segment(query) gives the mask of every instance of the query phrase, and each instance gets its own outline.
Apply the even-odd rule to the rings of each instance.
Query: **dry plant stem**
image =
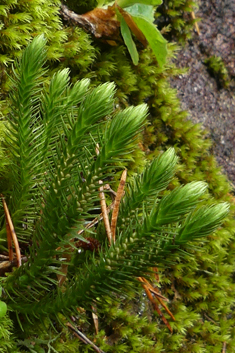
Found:
[[[1,257],[0,260],[0,276],[3,276],[6,272],[10,272],[13,267],[17,265],[17,260],[16,258],[11,261],[7,260],[1,261]],[[24,263],[28,261],[28,258],[24,256],[24,257],[21,258],[21,261]]]
[[[166,305],[163,301],[164,300],[168,301],[168,299],[163,296],[159,293],[158,292],[156,288],[153,288],[151,284],[143,277],[138,277],[138,280],[143,283],[143,286],[148,297],[149,297],[147,292],[146,290],[147,288],[149,292],[154,294],[156,298],[164,308],[172,319],[175,321],[175,319],[173,315]],[[154,307],[162,318],[164,322],[171,332],[170,324],[169,326],[169,324],[163,315],[155,302],[155,300],[153,304],[153,301],[149,298],[152,303]],[[152,299],[154,300],[154,298]],[[157,308],[159,309],[156,309]]]
[[[159,298],[168,302],[169,300],[165,297],[160,294],[156,289],[157,288],[153,288],[153,286],[143,277],[138,277],[138,280],[143,283],[144,283],[144,284],[150,291],[151,292],[158,298]]]
[[[226,342],[223,342],[223,344],[222,353],[226,353]]]
[[[157,299],[164,308],[168,314],[172,319],[173,320],[175,321],[176,320],[171,312],[163,301],[159,296],[156,296]]]
[[[104,190],[110,191],[109,192],[112,199],[112,201],[116,201],[115,200],[117,193],[113,190],[112,189],[109,184],[105,184],[104,186]]]
[[[10,261],[1,261],[0,264],[0,270],[4,269],[5,270],[6,270],[12,266],[12,262]]]
[[[218,326],[218,323],[217,323],[205,313],[204,314],[205,318],[209,321],[213,323],[214,325]]]
[[[170,325],[167,320],[162,313],[154,299],[154,297],[152,295],[150,291],[144,283],[143,286],[145,290],[146,294],[148,298],[151,302],[153,306],[154,310],[156,310],[159,315],[171,333],[173,332],[173,331]]]
[[[1,195],[3,205],[6,220],[7,232],[8,235],[8,226],[9,228],[9,234],[11,237],[13,241],[15,247],[17,262],[17,267],[20,267],[21,265],[21,255],[18,241],[14,228],[10,215],[7,205],[3,196],[4,195]],[[9,260],[10,258],[11,253],[11,249],[10,247],[9,256]],[[12,258],[13,260],[13,257]]]
[[[86,344],[87,344],[91,345],[94,350],[98,353],[106,353],[98,347],[91,341],[81,332],[77,329],[73,327],[70,323],[67,323],[68,328],[74,333],[74,335],[84,342]]]
[[[104,191],[104,187],[102,186],[103,182],[100,180],[99,179],[99,184],[101,185],[99,189],[100,193],[99,193],[101,208],[102,213],[103,217],[103,219],[106,231],[109,243],[110,246],[112,242],[112,236],[111,229],[109,221],[107,209]]]
[[[124,189],[127,176],[127,170],[124,170],[122,174],[121,178],[116,195],[115,202],[114,200],[114,205],[111,222],[111,229],[112,239],[115,244],[115,238],[116,228],[119,210],[121,200],[124,194]]]
[[[97,310],[96,306],[93,305],[91,308],[92,308],[92,316],[95,328],[96,335],[98,334],[99,330],[99,323],[97,314]]]
[[[158,283],[159,281],[159,276],[158,269],[159,268],[156,267],[152,268],[154,272],[154,276]]]
[[[197,22],[195,22],[195,25],[194,23],[196,31],[199,36],[200,34],[200,30]],[[195,14],[192,10],[191,15],[192,19],[196,19]]]
[[[163,301],[164,300],[168,302],[169,300],[163,296],[159,293],[157,288],[153,288],[151,284],[143,277],[138,277],[139,281],[143,282],[147,286],[151,293],[152,292],[155,296],[156,298],[164,308],[171,318],[175,321],[175,319],[173,315],[166,305]],[[155,278],[159,281],[158,269],[157,268],[153,268],[153,269],[155,272]]]
[[[142,279],[150,285],[149,290],[154,294],[156,298],[164,308],[168,314],[172,319],[173,320],[175,321],[175,318],[171,312],[163,301],[164,300],[168,302],[169,300],[163,296],[158,292],[157,288],[153,288],[150,283],[148,283],[148,281],[144,278]]]
[[[59,271],[63,273],[57,275],[58,282],[58,286],[61,287],[65,281],[67,276],[68,268],[68,264],[64,264],[63,262],[60,269],[61,270]],[[64,256],[68,262],[71,258],[71,254],[64,254]]]
[[[6,261],[10,260],[10,257],[5,255],[1,255],[0,253],[0,261]]]
[[[6,212],[5,214],[6,221],[6,225],[7,239],[8,247],[9,261],[12,261],[14,256],[13,257],[13,253],[12,240],[10,227],[6,216]],[[1,194],[2,199],[2,203],[4,201],[5,203],[5,201],[2,195]],[[5,207],[4,206],[4,211],[5,211]],[[2,204],[4,205],[4,203]]]
[[[6,218],[6,226],[7,238],[8,248],[9,260],[12,261],[14,256],[13,253],[13,251],[12,240],[10,227],[8,222]]]

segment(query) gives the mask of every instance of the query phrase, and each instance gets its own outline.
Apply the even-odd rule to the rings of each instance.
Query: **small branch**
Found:
[[[12,239],[15,247],[17,262],[17,267],[20,267],[21,265],[21,255],[18,241],[10,215],[7,205],[3,196],[2,194],[1,196],[6,220],[7,236],[11,236]],[[9,251],[9,259],[13,259],[11,251],[12,249],[11,243],[12,242],[8,243]]]
[[[205,313],[204,314],[205,318],[209,321],[211,321],[214,325],[218,326],[218,323],[217,323]]]
[[[9,224],[7,220],[7,217],[6,220],[6,226],[7,238],[8,248],[9,260],[12,261],[14,256],[13,253],[12,239],[11,232]],[[5,216],[6,218],[6,213]]]
[[[13,267],[17,265],[18,262],[16,258],[15,258],[11,261],[4,259],[5,260],[1,261],[3,255],[1,255],[0,258],[0,273],[1,275],[5,274],[5,273],[10,271]],[[28,261],[28,258],[25,256],[24,255],[21,259],[22,262],[24,263]],[[10,258],[8,257],[7,257],[8,259]]]
[[[12,266],[12,262],[10,261],[1,261],[0,264],[0,270],[4,269],[5,270],[6,270]]]
[[[10,257],[5,255],[1,255],[0,253],[0,261],[6,261],[10,260]]]
[[[111,232],[113,241],[115,244],[115,238],[116,228],[119,210],[121,200],[124,194],[124,189],[127,176],[127,170],[125,169],[122,174],[121,178],[116,195],[116,198],[115,198],[113,210],[111,222]]]
[[[164,308],[168,314],[172,319],[173,320],[175,321],[176,320],[172,313],[171,312],[163,301],[159,296],[156,296],[157,299]]]
[[[106,231],[107,237],[108,237],[109,245],[111,245],[112,241],[112,236],[110,224],[108,216],[107,208],[104,191],[103,181],[101,180],[99,180],[99,184],[101,185],[99,188],[100,193],[99,193],[102,215]],[[96,144],[96,148],[95,150],[97,155],[99,155],[99,144]]]
[[[98,347],[91,341],[81,332],[77,329],[76,329],[69,323],[67,323],[68,328],[73,332],[75,336],[79,338],[79,339],[83,341],[82,342],[86,344],[90,344],[94,350],[98,353],[106,353],[103,351]]]
[[[115,200],[117,193],[113,190],[112,189],[109,184],[105,184],[104,186],[104,190],[107,190],[109,192],[112,199],[112,201],[116,201]]]
[[[111,246],[112,240],[112,234],[110,225],[108,215],[106,203],[104,191],[104,187],[102,186],[103,182],[100,180],[99,179],[99,184],[101,185],[99,189],[100,193],[99,194],[101,207],[103,218],[104,223],[109,243]]]
[[[168,299],[163,296],[158,292],[156,288],[152,288],[154,287],[143,277],[138,277],[138,280],[142,283],[146,293],[149,299],[153,305],[155,310],[157,311],[162,318],[162,319],[170,331],[172,332],[172,330],[168,322],[161,312],[153,298],[151,293],[153,293],[154,294],[156,298],[164,308],[172,319],[175,321],[175,319],[173,315],[166,305],[163,301],[164,300],[168,301]],[[148,289],[149,293],[147,291]],[[149,294],[150,292],[151,296]]]
[[[226,342],[223,342],[223,344],[222,353],[226,353]]]
[[[154,310],[156,310],[159,315],[171,333],[173,332],[173,331],[170,325],[167,320],[162,313],[154,299],[154,297],[152,295],[150,291],[144,283],[143,286],[145,290],[146,294],[148,298],[151,302],[153,306]]]
[[[96,335],[98,334],[99,330],[99,323],[97,314],[97,310],[96,306],[93,305],[91,308],[92,308],[92,316],[95,328]]]
[[[157,291],[155,288],[153,288],[151,284],[143,277],[138,277],[138,280],[143,283],[144,283],[144,285],[148,287],[148,288],[156,297],[164,300],[168,302],[169,300],[158,292]]]
[[[194,23],[194,24],[197,34],[200,35],[200,30],[197,22]],[[191,14],[192,19],[195,20],[196,19],[194,11],[192,11]]]

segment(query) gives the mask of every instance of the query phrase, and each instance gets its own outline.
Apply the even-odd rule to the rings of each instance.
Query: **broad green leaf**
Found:
[[[137,65],[139,60],[139,55],[135,44],[132,38],[132,36],[129,28],[122,16],[121,23],[121,33],[125,43],[127,47],[131,57],[134,64],[135,65]]]
[[[119,6],[123,8],[136,4],[142,4],[154,6],[161,5],[162,1],[163,0],[117,0],[116,2]]]
[[[5,302],[1,301],[0,302],[0,318],[3,318],[6,314],[7,310],[7,306]]]
[[[132,16],[127,12],[119,6],[117,4],[117,14],[119,14],[119,16],[118,20],[121,22],[122,17],[126,23],[131,31],[136,37],[143,45],[145,47],[146,47],[148,43],[144,35],[137,25],[134,21]]]
[[[165,64],[167,55],[167,45],[166,47],[167,42],[160,32],[153,23],[151,23],[146,19],[141,17],[133,16],[132,17],[133,19],[146,38],[155,55],[158,62],[159,66],[163,66]]]
[[[135,4],[135,5],[125,8],[125,11],[129,13],[132,17],[133,16],[141,17],[147,20],[151,23],[155,22],[154,21],[154,7],[152,6],[147,5],[143,4]]]

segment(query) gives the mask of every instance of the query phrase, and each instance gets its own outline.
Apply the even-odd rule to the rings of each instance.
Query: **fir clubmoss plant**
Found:
[[[149,122],[144,132],[144,141],[140,145],[150,161],[173,145],[179,159],[179,166],[169,188],[197,180],[205,180],[214,199],[209,201],[206,195],[204,203],[228,201],[233,212],[226,219],[224,226],[202,243],[199,251],[192,251],[160,272],[161,293],[170,300],[169,307],[176,319],[172,326],[174,334],[170,334],[160,318],[152,315],[158,332],[153,339],[158,341],[153,348],[158,352],[167,351],[168,353],[191,352],[221,353],[226,344],[226,352],[233,352],[235,344],[234,313],[234,295],[235,287],[233,279],[235,252],[234,233],[235,227],[233,198],[229,193],[231,188],[210,151],[211,141],[206,138],[206,132],[186,118],[187,112],[182,111],[176,90],[171,89],[170,80],[183,71],[173,65],[171,59],[176,53],[177,45],[168,43],[168,56],[166,65],[162,68],[156,65],[156,60],[149,48],[139,51],[140,59],[138,66],[133,66],[126,48],[121,45],[113,47],[93,38],[78,27],[62,23],[59,12],[59,6],[51,6],[59,18],[55,20],[52,15],[40,18],[37,29],[33,26],[40,13],[36,10],[39,3],[40,10],[50,14],[47,8],[52,2],[33,1],[27,2],[27,9],[23,1],[4,1],[10,7],[1,19],[5,26],[0,29],[6,34],[9,27],[17,30],[18,23],[11,23],[14,14],[27,12],[32,19],[28,26],[35,29],[29,33],[29,40],[39,33],[44,33],[48,38],[47,47],[50,53],[56,52],[58,61],[48,60],[46,65],[49,69],[48,73],[50,77],[59,69],[70,68],[72,83],[84,78],[91,78],[91,86],[95,87],[108,81],[114,81],[116,88],[115,107],[126,107],[130,104],[136,105],[145,102],[149,109]],[[192,2],[187,0],[164,1],[157,11],[157,26],[167,35],[166,29],[172,28],[167,38],[170,39],[172,34],[182,42],[191,34],[193,20],[190,16]],[[58,351],[87,351],[92,351],[81,343],[78,348],[75,342],[70,344],[71,336],[67,333],[57,340]],[[67,0],[66,4],[76,12],[81,14],[96,7],[96,1],[73,1]],[[98,317],[108,341],[119,332],[110,317],[110,325],[106,321],[107,315]],[[2,54],[6,55],[12,59],[21,55],[26,43],[21,43],[22,36],[18,36],[17,43],[22,44],[17,47],[9,45],[2,50]],[[128,175],[136,171],[140,164],[143,168],[143,152],[136,149],[132,153],[132,160],[128,165]],[[11,103],[6,94],[9,89],[9,81],[5,82],[3,74],[0,78],[2,97],[6,99],[1,106],[1,115],[6,116],[5,104],[10,107]],[[125,336],[119,336],[120,338],[115,347],[111,347],[110,352],[129,352],[133,347],[125,345]],[[1,189],[8,200],[5,190],[11,190],[8,183],[12,180],[3,167]],[[72,259],[74,266],[70,266],[69,272],[78,265],[86,261],[86,256],[82,249],[80,256]],[[37,338],[42,326],[31,325],[30,342]],[[135,298],[130,313],[139,312],[139,300],[142,296],[141,291]],[[94,331],[92,321],[85,332],[94,340]],[[6,150],[2,150],[7,163],[11,162]],[[11,75],[11,65],[1,67]],[[139,328],[136,323],[132,334],[134,337]],[[77,11],[70,3],[84,7]],[[1,245],[7,236],[2,232]],[[65,34],[65,39],[57,41],[58,37]],[[27,247],[21,243],[23,255]],[[149,332],[147,324],[143,332]],[[15,348],[15,339],[10,344]],[[115,306],[117,301],[113,302],[109,306]],[[13,347],[10,352],[18,351]],[[49,39],[56,39],[56,44]],[[140,345],[135,353],[140,352]],[[145,349],[150,353],[150,346]],[[42,347],[47,351],[47,345]],[[107,326],[112,327],[108,331]],[[52,337],[46,337],[49,341]],[[98,226],[103,228],[102,223]],[[23,321],[25,327],[27,322]],[[105,350],[105,346],[100,347]]]
[[[88,232],[101,244],[89,256],[82,251],[78,254],[73,250],[89,242],[82,234],[94,217],[99,215],[99,196],[101,182],[115,177],[116,171],[124,167],[128,160],[128,153],[135,148],[138,134],[144,126],[147,112],[146,105],[128,108],[111,116],[113,109],[115,89],[113,83],[107,83],[89,91],[89,80],[82,80],[71,86],[69,82],[69,73],[66,69],[59,71],[53,76],[48,89],[43,86],[45,71],[43,67],[46,58],[45,41],[43,35],[34,39],[24,52],[15,69],[15,76],[12,80],[12,111],[9,119],[8,142],[14,167],[12,173],[11,188],[2,191],[6,198],[14,227],[24,251],[25,263],[1,281],[4,291],[4,297],[9,309],[18,317],[20,325],[24,326],[23,316],[30,320],[59,318],[61,313],[68,318],[80,307],[88,309],[95,304],[100,312],[105,295],[116,298],[131,286],[136,285],[136,276],[148,276],[151,267],[156,265],[163,268],[170,265],[179,258],[184,258],[184,249],[194,250],[192,240],[212,233],[221,223],[228,212],[228,204],[224,203],[196,208],[200,198],[205,193],[206,185],[203,181],[188,184],[162,196],[161,192],[165,189],[174,175],[177,158],[172,148],[147,165],[141,175],[137,175],[130,180],[120,209],[117,228],[117,239],[108,246],[104,229],[101,223],[96,230],[91,228]],[[65,284],[60,288],[58,278],[66,276]],[[68,268],[68,273],[62,271],[64,263]],[[4,227],[0,237],[6,236]]]

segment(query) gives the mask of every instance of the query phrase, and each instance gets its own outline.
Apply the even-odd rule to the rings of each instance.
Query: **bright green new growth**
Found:
[[[100,310],[104,295],[113,296],[131,284],[136,285],[136,276],[146,276],[152,266],[166,267],[184,254],[179,246],[186,243],[187,247],[193,249],[189,242],[213,232],[228,213],[228,203],[223,203],[201,208],[195,211],[201,196],[205,193],[206,185],[202,182],[193,182],[171,192],[164,196],[162,194],[174,175],[177,159],[173,148],[169,149],[145,167],[142,174],[134,176],[129,182],[121,207],[118,222],[116,243],[108,247],[102,224],[89,232],[102,243],[98,254],[92,253],[84,256],[84,252],[74,254],[74,247],[70,239],[87,240],[77,233],[99,213],[99,181],[115,178],[116,172],[124,167],[128,161],[128,154],[136,148],[138,135],[144,126],[147,114],[146,104],[135,107],[131,107],[113,114],[115,87],[111,82],[89,90],[89,81],[84,79],[71,86],[69,82],[69,71],[65,69],[58,72],[52,78],[48,88],[44,87],[44,73],[43,66],[46,54],[44,36],[39,36],[34,39],[24,52],[22,58],[16,66],[14,79],[12,79],[12,113],[9,119],[9,146],[14,167],[11,189],[5,191],[10,195],[8,203],[17,235],[26,242],[32,241],[31,249],[26,249],[28,261],[2,281],[6,301],[10,310],[35,318],[53,317],[61,313],[69,317],[78,307],[89,308],[95,300]],[[61,266],[64,262],[65,254],[71,256],[71,260],[67,256],[69,268],[67,279],[62,289],[58,287],[57,275],[61,274]],[[100,151],[97,156],[97,145]]]

